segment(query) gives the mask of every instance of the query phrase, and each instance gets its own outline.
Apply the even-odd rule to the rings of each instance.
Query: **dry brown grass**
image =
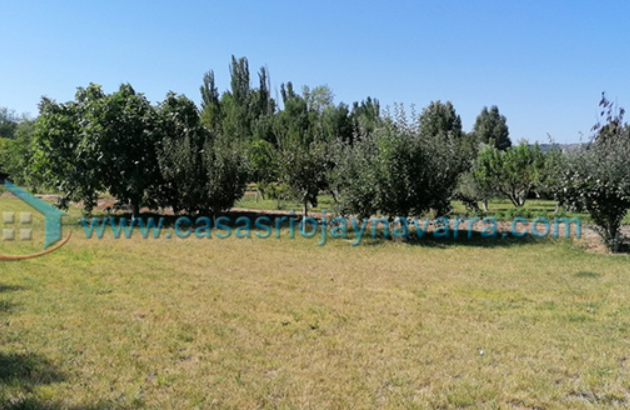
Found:
[[[590,255],[566,242],[507,243],[502,241],[409,244],[373,240],[352,248],[345,240],[331,240],[325,247],[316,247],[317,239],[118,239],[87,240],[78,231],[65,247],[47,257],[17,262],[0,262],[0,409],[8,408],[303,409],[423,409],[427,408],[554,409],[626,408],[630,406],[630,270],[627,256]]]

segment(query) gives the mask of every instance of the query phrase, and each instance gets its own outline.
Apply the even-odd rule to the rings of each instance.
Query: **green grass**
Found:
[[[538,217],[545,217],[551,219],[555,217],[577,217],[581,219],[583,223],[592,223],[590,216],[585,213],[571,213],[561,208],[556,214],[556,201],[548,200],[528,200],[522,208],[515,208],[513,204],[507,199],[495,199],[489,202],[489,212],[484,212],[477,216],[493,217],[503,221],[512,220],[517,217],[523,217],[532,220]],[[253,194],[246,194],[236,205],[236,207],[259,210],[293,210],[299,215],[302,211],[302,204],[294,200],[280,200],[264,199]],[[331,195],[320,195],[318,199],[318,207],[309,208],[309,211],[319,212],[323,210],[333,212],[338,208]],[[467,210],[461,201],[452,201],[452,215],[456,216],[469,215]],[[623,219],[623,224],[630,224],[630,213]]]
[[[551,219],[555,217],[568,217],[570,218],[577,217],[581,219],[583,223],[593,223],[590,215],[586,213],[575,213],[569,212],[562,208],[556,213],[556,201],[535,199],[531,200],[527,200],[523,207],[517,209],[508,199],[495,199],[489,202],[489,211],[483,215],[497,218],[499,220],[511,220],[517,217],[524,217],[530,219],[534,219],[538,217],[545,217]],[[464,205],[459,201],[453,201],[453,213],[457,215],[465,215],[467,211]],[[623,219],[623,224],[630,224],[630,213]]]
[[[293,210],[298,214],[302,213],[303,206],[304,205],[295,200],[286,200],[264,199],[252,193],[247,193],[242,199],[237,202],[235,206],[241,208],[260,210],[283,210],[288,211]],[[309,211],[320,212],[323,210],[333,211],[337,208],[331,195],[320,195],[318,198],[318,207],[309,207]]]
[[[72,240],[61,250],[40,258],[0,263],[0,409],[15,409],[427,409],[483,408],[488,409],[558,409],[627,408],[630,404],[630,289],[628,256],[610,256],[586,253],[569,241],[503,241],[499,240],[399,242],[375,239],[353,248],[348,240],[330,240],[324,248],[316,245],[318,238],[244,239],[113,239],[110,234],[101,240],[85,238],[76,225],[77,210],[71,210]],[[0,210],[20,210],[20,204],[9,198],[0,198]]]

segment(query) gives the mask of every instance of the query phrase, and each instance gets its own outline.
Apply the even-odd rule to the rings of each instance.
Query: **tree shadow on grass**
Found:
[[[12,291],[16,291],[24,289],[24,288],[20,286],[10,285],[5,285],[1,283],[0,284],[0,293],[4,293]],[[2,300],[0,300],[0,314],[9,312],[13,309],[14,305],[10,302]]]
[[[65,379],[52,363],[42,356],[37,354],[24,354],[6,353],[0,352],[0,384],[29,387],[60,382]]]
[[[506,248],[547,243],[552,243],[556,239],[548,238],[539,238],[531,235],[527,235],[521,238],[510,236],[503,237],[501,232],[495,237],[483,237],[480,232],[474,232],[469,236],[467,231],[456,238],[453,237],[437,238],[430,233],[420,238],[412,234],[408,240],[401,238],[383,238],[382,234],[374,238],[370,237],[362,241],[361,245],[373,246],[388,243],[398,242],[413,246],[432,248],[444,249],[455,246],[459,246],[483,248]]]
[[[61,409],[62,407],[57,407],[51,406],[47,403],[40,402],[30,397],[38,385],[39,386],[62,382],[66,379],[63,374],[59,372],[57,368],[45,358],[38,354],[21,354],[0,352],[0,410],[28,410]]]
[[[552,243],[557,240],[551,235],[544,237],[537,237],[528,233],[521,237],[516,237],[512,234],[499,228],[494,236],[482,235],[482,231],[477,227],[469,232],[467,228],[460,228],[456,238],[452,226],[447,237],[435,237],[432,229],[427,231],[419,238],[414,229],[410,228],[409,237],[406,241],[401,237],[392,237],[394,226],[390,228],[388,237],[384,237],[384,231],[382,227],[377,227],[374,235],[369,223],[363,234],[358,246],[374,246],[390,243],[403,242],[412,246],[436,248],[446,248],[454,246],[460,246],[484,248],[506,248],[547,243]],[[250,221],[249,225],[252,235],[258,232],[264,235],[259,237],[275,237],[277,230],[293,229],[296,237],[300,236],[299,226],[303,218],[302,214],[290,214],[286,212],[281,212],[257,210],[232,210],[219,214],[217,218],[222,217],[220,229],[215,224],[216,220],[210,221],[212,236],[218,231],[228,236],[234,235],[235,229],[244,227],[243,219]],[[173,228],[177,225],[178,232],[187,232],[186,237],[194,232],[200,225],[195,223],[200,216],[184,215],[165,215],[147,212],[141,215],[143,226],[147,227],[147,222],[152,219],[156,228],[161,222],[161,227],[165,229]],[[110,214],[115,224],[120,227],[120,221],[124,218],[128,227],[131,220],[131,214],[125,213]],[[355,243],[357,239],[351,223],[347,221],[347,235],[344,239]],[[327,230],[328,234],[326,242],[333,242],[337,239],[330,236],[333,216],[328,214]],[[254,222],[261,218],[266,218],[262,223],[268,230],[260,229]],[[318,225],[315,237],[321,239],[321,225]],[[100,225],[107,216],[100,216],[95,218]],[[321,215],[316,215],[314,219],[321,224]],[[313,228],[310,223],[305,230],[310,232]],[[112,231],[108,228],[105,232],[111,236]],[[141,233],[135,231],[134,236]],[[559,237],[564,240],[564,235]]]
[[[62,375],[57,371],[56,367],[41,355],[33,353],[26,354],[8,353],[0,351],[0,387],[13,387],[28,390],[35,386],[63,381]],[[0,299],[0,313],[8,313],[13,310],[14,304]],[[18,291],[24,289],[20,286],[0,284],[0,293],[4,293],[12,291]],[[0,409],[2,409],[2,403],[0,400]]]
[[[102,410],[116,408],[116,406],[107,403],[72,407],[56,402],[48,400],[41,400],[31,396],[36,393],[37,386],[47,385],[66,381],[65,375],[59,371],[57,367],[43,356],[38,354],[21,354],[0,352],[0,410]]]
[[[33,399],[24,399],[19,401],[3,404],[0,400],[0,410],[108,410],[120,408],[114,405],[105,403],[103,404],[88,405],[82,406],[73,406],[69,407],[64,404]]]
[[[224,226],[235,227],[236,223],[239,218],[246,218],[252,220],[252,227],[254,221],[258,218],[269,218],[272,227],[275,227],[277,218],[281,227],[289,227],[289,218],[293,218],[296,226],[303,217],[299,214],[294,214],[290,215],[284,211],[259,211],[255,210],[249,211],[236,211],[230,210],[219,214],[214,218],[210,215],[166,214],[147,212],[142,213],[139,218],[143,221],[143,225],[146,226],[149,220],[153,220],[156,227],[160,221],[163,228],[173,228],[179,219],[181,229],[189,227],[183,222],[183,218],[188,218],[193,225],[198,218],[206,217],[211,219],[223,218],[221,222]],[[117,227],[121,220],[125,220],[128,227],[133,218],[131,213],[113,213],[109,215],[97,215],[85,218],[88,228],[94,219],[99,225],[103,224],[105,219],[113,218]],[[69,225],[74,225],[83,228],[83,222],[79,217],[74,224],[72,221]],[[212,224],[214,227],[214,220]]]
[[[1,283],[0,284],[0,293],[4,293],[5,292],[23,290],[24,288],[25,287],[14,285],[5,285]]]
[[[93,405],[74,407],[69,407],[49,401],[42,401],[32,397],[32,393],[36,390],[37,386],[48,385],[65,381],[66,377],[55,365],[42,355],[35,353],[14,353],[0,351],[0,410],[60,410],[64,409],[75,410],[96,410],[112,408],[112,406],[102,405]],[[0,294],[25,289],[21,286],[8,285],[0,283]],[[14,305],[6,301],[0,300],[0,313],[10,312]]]
[[[284,213],[233,211],[228,211],[213,217],[201,215],[174,215],[150,213],[142,213],[139,218],[141,222],[133,222],[134,230],[130,229],[133,219],[130,213],[119,213],[108,215],[101,215],[88,218],[84,222],[80,219],[73,225],[88,238],[114,236],[121,238],[143,237],[156,238],[159,231],[162,236],[166,233],[160,231],[176,228],[175,234],[187,237],[195,232],[198,228],[203,229],[210,225],[210,235],[214,236],[217,231],[224,235],[231,236],[238,227],[242,228],[248,219],[251,232],[267,232],[256,226],[256,221],[260,220],[260,223],[274,233],[278,230],[282,230],[293,227],[298,235],[298,227],[302,217],[298,215],[288,215]],[[205,229],[202,236],[208,235]]]
[[[0,300],[0,314],[6,313],[10,312],[13,308],[14,306],[15,305],[7,301]]]

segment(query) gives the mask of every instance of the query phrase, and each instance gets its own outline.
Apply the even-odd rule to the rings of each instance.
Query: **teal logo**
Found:
[[[0,254],[0,260],[5,259],[25,259],[43,255],[51,252],[61,247],[69,240],[71,233],[57,246],[49,249],[50,246],[62,239],[62,217],[69,215],[15,185],[9,181],[5,181],[5,188],[36,211],[45,216],[45,231],[44,252],[32,255],[13,256]],[[2,217],[4,226],[2,240],[7,241],[15,240],[16,234],[16,229],[9,227],[17,224],[21,226],[29,226],[32,222],[32,213],[28,212],[19,212],[19,218],[12,212],[3,212]],[[20,240],[32,240],[32,229],[25,228],[19,230],[19,236]]]

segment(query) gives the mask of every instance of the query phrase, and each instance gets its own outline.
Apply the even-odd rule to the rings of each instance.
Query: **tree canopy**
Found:
[[[477,117],[473,129],[473,133],[477,142],[485,144],[490,144],[498,149],[504,151],[513,145],[509,137],[509,131],[506,117],[500,114],[497,106],[493,106],[489,109],[485,106]]]
[[[494,196],[508,198],[515,207],[522,207],[532,194],[554,198],[572,209],[589,212],[610,248],[617,251],[620,243],[620,223],[630,208],[630,127],[624,120],[625,112],[602,95],[600,120],[593,128],[592,143],[567,155],[559,151],[542,152],[539,146],[523,143],[512,147],[506,118],[496,106],[483,107],[470,133],[464,132],[461,119],[451,101],[431,101],[417,116],[413,109],[409,119],[402,104],[381,110],[379,101],[371,97],[348,104],[335,101],[334,91],[326,85],[295,87],[292,82],[281,83],[275,101],[268,68],[262,66],[252,82],[248,59],[231,56],[229,87],[220,92],[212,69],[202,76],[200,107],[186,97],[169,91],[164,100],[154,105],[127,83],[109,94],[96,84],[78,88],[75,99],[62,103],[42,97],[39,116],[35,121],[0,107],[0,171],[11,173],[12,178],[35,186],[52,188],[64,194],[60,206],[67,206],[70,201],[82,202],[87,213],[91,212],[100,194],[106,191],[138,216],[142,208],[170,208],[175,212],[216,215],[232,207],[243,196],[249,183],[263,195],[292,197],[302,204],[305,217],[318,203],[318,195],[330,192],[340,213],[360,215],[417,216],[432,210],[442,215],[448,212],[452,198],[460,199],[474,212],[480,211],[476,202],[485,203]]]

